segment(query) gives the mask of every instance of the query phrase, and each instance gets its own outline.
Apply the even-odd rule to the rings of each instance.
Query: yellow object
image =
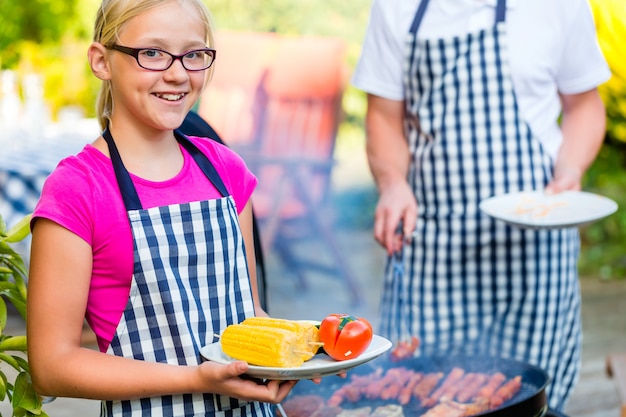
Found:
[[[304,362],[304,357],[300,350],[300,346],[298,333],[281,328],[241,324],[234,324],[228,326],[221,335],[220,341],[223,352],[233,358],[245,361],[253,365],[271,367],[300,367]]]
[[[624,42],[626,38],[626,8],[623,0],[590,0],[589,2],[594,18],[599,43],[604,54],[615,77],[623,81],[626,80],[626,65],[623,60],[626,49]]]
[[[593,13],[599,44],[612,72],[612,78],[598,88],[607,109],[608,123],[607,130],[612,137],[626,143],[626,85],[626,61],[624,57],[626,53],[626,11],[624,0],[590,0],[589,4]]]
[[[244,320],[242,324],[254,326],[262,326],[283,329],[294,332],[298,335],[299,352],[301,352],[305,361],[311,359],[317,352],[321,343],[318,336],[319,330],[313,323],[298,321],[277,318],[263,317],[251,317]]]

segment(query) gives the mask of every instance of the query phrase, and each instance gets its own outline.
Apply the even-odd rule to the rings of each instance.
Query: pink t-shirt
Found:
[[[34,211],[33,218],[43,217],[51,220],[70,230],[91,245],[93,253],[93,269],[86,311],[86,319],[97,336],[99,348],[104,352],[110,343],[127,302],[133,271],[133,245],[130,225],[110,159],[91,145],[87,145],[79,154],[62,160],[45,182],[40,199]],[[184,166],[174,178],[163,182],[148,181],[130,174],[144,209],[160,206],[221,198],[219,193],[183,147]],[[227,147],[208,139],[192,137],[190,138],[214,165],[227,189],[232,195],[239,213],[243,210],[256,186],[258,180],[247,168],[242,158]]]

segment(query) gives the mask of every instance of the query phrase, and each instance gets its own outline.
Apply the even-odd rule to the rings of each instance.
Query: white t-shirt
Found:
[[[557,121],[561,111],[559,92],[567,94],[581,93],[593,89],[610,78],[611,73],[597,42],[595,27],[590,8],[586,0],[508,0],[506,16],[507,39],[513,83],[522,115],[551,156],[556,156],[562,137]],[[352,77],[352,84],[365,92],[393,100],[404,100],[403,75],[403,64],[406,40],[420,0],[373,0],[369,24],[366,33],[361,56]],[[418,38],[447,38],[494,26],[496,0],[430,0],[418,32]]]

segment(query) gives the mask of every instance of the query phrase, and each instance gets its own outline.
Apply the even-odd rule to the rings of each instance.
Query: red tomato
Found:
[[[319,338],[323,345],[323,349],[329,356],[338,361],[356,358],[364,352],[370,344],[373,336],[373,332],[371,324],[365,319],[343,314],[331,314],[321,322],[319,332]]]

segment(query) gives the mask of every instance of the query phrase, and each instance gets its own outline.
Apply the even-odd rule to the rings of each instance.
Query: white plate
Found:
[[[363,354],[356,358],[343,361],[337,361],[324,354],[318,354],[311,359],[305,362],[301,367],[293,368],[267,367],[256,366],[250,365],[247,374],[250,376],[262,379],[285,380],[292,380],[309,379],[337,374],[372,360],[384,353],[392,347],[392,343],[387,339],[377,335],[374,335],[369,346]],[[200,353],[205,359],[217,362],[223,364],[228,364],[236,360],[223,353],[220,343],[218,342],[202,347]]]
[[[516,226],[528,228],[560,228],[580,226],[603,218],[615,212],[618,207],[614,201],[606,197],[586,192],[567,191],[552,195],[547,195],[540,191],[530,191],[507,194],[493,197],[482,201],[479,208],[486,214],[495,218]]]

